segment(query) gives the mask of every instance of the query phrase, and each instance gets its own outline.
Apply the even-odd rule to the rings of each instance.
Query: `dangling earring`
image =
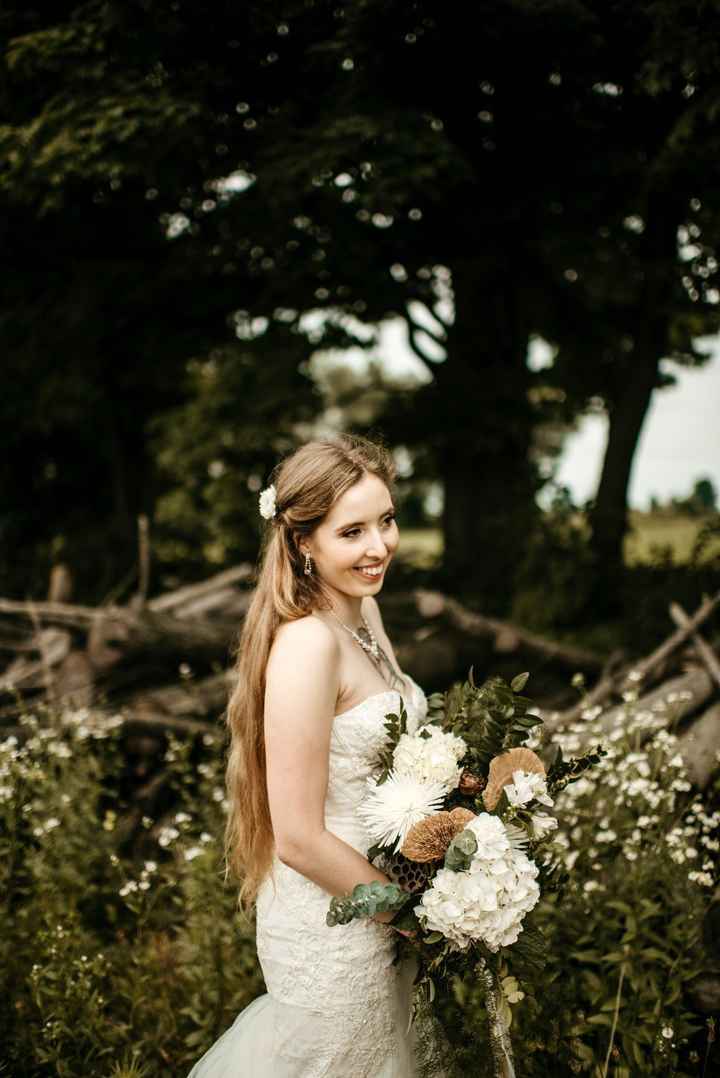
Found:
[[[312,575],[312,568],[310,555],[307,551],[305,554],[305,566],[304,571],[305,575]]]

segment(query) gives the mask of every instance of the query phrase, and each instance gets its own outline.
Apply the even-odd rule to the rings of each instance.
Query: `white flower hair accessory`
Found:
[[[260,493],[259,500],[259,513],[267,520],[272,519],[276,513],[276,489],[273,483]]]

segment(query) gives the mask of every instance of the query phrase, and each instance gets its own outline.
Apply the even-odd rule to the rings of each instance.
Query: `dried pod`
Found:
[[[494,809],[500,798],[504,786],[512,782],[513,772],[517,770],[545,775],[545,768],[541,760],[532,750],[518,746],[494,758],[490,764],[487,785],[482,795],[485,806],[488,810]]]
[[[411,861],[425,863],[442,859],[450,843],[457,833],[464,829],[475,814],[461,806],[449,811],[442,811],[429,816],[415,824],[409,831],[400,852]]]
[[[486,786],[486,779],[466,769],[462,773],[459,782],[458,788],[461,793],[468,796],[474,796],[481,792]]]
[[[407,858],[400,852],[389,854],[383,854],[380,867],[390,878],[394,882],[405,891],[413,894],[424,891],[427,887],[434,870],[432,866],[418,863]]]

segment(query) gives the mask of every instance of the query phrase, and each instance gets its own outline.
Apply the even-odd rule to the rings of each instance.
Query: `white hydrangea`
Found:
[[[430,736],[422,736],[420,731],[416,734],[402,733],[393,754],[394,771],[399,774],[410,776],[421,782],[442,782],[449,793],[458,786],[462,769],[457,765],[467,752],[466,742],[452,733],[446,733],[436,726],[428,724],[420,729]]]
[[[524,806],[533,799],[551,807],[554,803],[547,791],[546,777],[542,774],[525,772],[519,769],[513,772],[513,782],[505,785],[504,789],[510,804],[517,806]]]
[[[416,915],[424,927],[432,931],[439,931],[463,949],[474,940],[481,940],[492,952],[516,942],[526,913],[534,907],[541,895],[537,880],[538,868],[522,851],[513,846],[500,819],[482,812],[467,825],[478,839],[478,848],[467,871],[456,872],[444,868],[439,870],[430,887],[422,896]]]

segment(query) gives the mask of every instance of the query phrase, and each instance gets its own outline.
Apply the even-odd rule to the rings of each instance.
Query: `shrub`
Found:
[[[237,913],[235,887],[224,885],[220,843],[226,810],[219,736],[207,735],[200,746],[170,738],[166,754],[175,804],[171,815],[157,821],[144,816],[136,856],[126,853],[121,822],[128,808],[117,791],[123,770],[122,718],[88,710],[54,712],[47,708],[21,716],[22,736],[0,742],[0,1023],[5,1031],[0,1062],[13,1078],[157,1078],[183,1074],[264,987],[255,952],[254,931]],[[666,714],[640,710],[634,692],[625,701],[626,721],[602,737],[598,709],[589,708],[560,739],[566,756],[578,750],[580,734],[610,750],[588,779],[581,779],[558,794],[556,846],[569,877],[563,889],[547,895],[525,921],[543,932],[547,946],[540,968],[517,945],[506,953],[504,1008],[511,1018],[518,1076],[529,1078],[587,1073],[593,1078],[698,1074],[698,1057],[712,1046],[703,1042],[703,1021],[689,1008],[685,987],[702,968],[701,922],[715,875],[720,813],[709,813],[689,785]],[[478,984],[457,980],[437,1002],[444,1024],[458,1045],[465,1074],[490,1074],[484,1003]]]
[[[25,741],[10,737],[0,744],[0,1022],[5,1030],[2,1061],[14,1078],[56,1074],[59,1078],[111,1075],[120,1078],[184,1073],[250,1000],[263,990],[251,929],[236,914],[234,888],[224,886],[219,843],[225,804],[217,755],[195,768],[190,763],[191,745],[171,741],[166,760],[181,810],[166,824],[143,818],[149,857],[123,856],[119,821],[125,806],[118,800],[117,777],[122,774],[121,719],[86,710],[55,712],[45,709],[21,717]]]

